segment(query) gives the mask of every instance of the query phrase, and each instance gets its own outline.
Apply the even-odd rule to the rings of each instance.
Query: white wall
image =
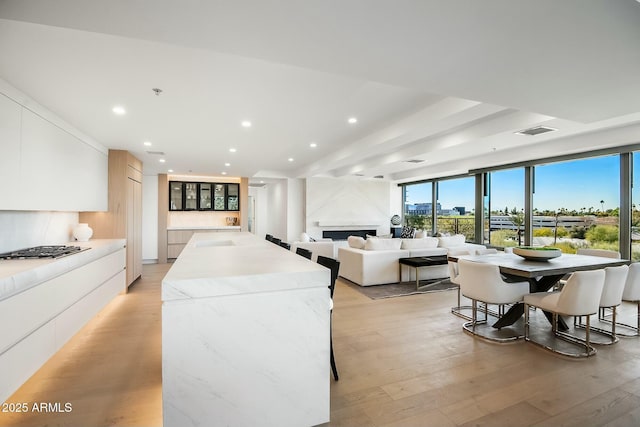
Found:
[[[286,241],[287,231],[287,203],[288,183],[286,179],[281,179],[269,183],[266,187],[267,197],[267,214],[264,220],[266,232],[267,233]]]
[[[143,262],[152,262],[157,261],[158,257],[158,179],[157,175],[144,175],[142,186],[143,191],[142,196],[142,254]]]
[[[306,207],[305,202],[306,184],[305,179],[288,179],[287,186],[288,190],[287,205],[287,231],[285,239],[288,242],[293,242],[299,240],[300,235],[305,229]]]
[[[307,178],[306,183],[306,232],[314,238],[322,238],[322,230],[376,229],[378,234],[385,234],[390,232],[390,216],[399,210],[400,201],[397,208],[392,211],[392,199],[397,199],[396,193],[391,197],[391,184],[387,181],[351,179],[347,178]]]
[[[21,211],[0,211],[0,249],[0,253],[34,246],[47,245],[56,245],[65,244],[73,240],[72,231],[78,222],[78,212]]]
[[[270,232],[267,227],[268,221],[268,202],[269,204],[267,186],[262,187],[249,187],[249,195],[254,199],[255,211],[254,234],[259,237],[263,237]]]

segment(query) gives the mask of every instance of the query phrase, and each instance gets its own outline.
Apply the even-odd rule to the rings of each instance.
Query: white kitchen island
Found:
[[[311,426],[329,421],[329,392],[330,370],[329,358],[330,298],[329,289],[330,273],[328,269],[247,232],[222,232],[216,233],[194,234],[162,282],[162,302],[163,416],[165,426]]]

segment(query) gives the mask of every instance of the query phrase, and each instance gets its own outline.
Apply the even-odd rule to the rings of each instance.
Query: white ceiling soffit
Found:
[[[136,144],[154,132],[154,150],[164,151],[177,166],[200,173],[219,173],[218,159],[226,161],[230,143],[242,147],[230,162],[233,175],[256,176],[262,170],[274,176],[340,176],[359,173],[405,180],[455,161],[471,165],[488,152],[497,163],[502,151],[521,157],[530,151],[512,149],[581,133],[633,123],[640,108],[640,5],[634,0],[547,0],[529,1],[497,0],[397,0],[251,1],[149,0],[3,0],[0,9],[0,75],[105,145],[139,152],[151,172],[160,171]],[[99,118],[105,102],[125,93],[140,110],[135,123],[119,128]],[[525,140],[515,139],[511,132],[543,124],[560,130]],[[233,126],[244,113],[260,118],[250,133],[238,135]],[[347,129],[341,121],[351,113],[363,117],[357,128]],[[148,98],[152,86],[166,90],[159,98]],[[318,150],[299,150],[318,138]],[[427,161],[418,165],[405,162],[417,155]],[[561,149],[561,144],[546,146]]]

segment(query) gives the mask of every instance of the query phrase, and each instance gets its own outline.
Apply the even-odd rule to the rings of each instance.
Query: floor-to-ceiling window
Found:
[[[524,211],[524,168],[511,169],[489,172],[488,189],[488,205],[486,209],[490,212],[489,220],[485,222],[485,229],[484,243],[502,247],[509,246],[515,246],[523,244]]]
[[[475,199],[475,181],[474,177],[465,177],[461,178],[442,180],[437,182],[438,189],[437,196],[437,232],[444,234],[464,234],[467,241],[473,241],[475,237],[474,221]]]
[[[633,165],[631,203],[631,259],[634,261],[640,261],[640,152],[634,152],[632,157]]]
[[[618,154],[606,156],[567,161],[535,166],[534,175],[533,214],[533,245],[559,247],[564,253],[575,253],[578,248],[585,247],[618,250],[619,231],[620,165]]]
[[[415,228],[419,230],[424,230],[430,235],[432,228],[433,209],[432,206],[433,185],[430,181],[425,183],[414,184],[404,186],[404,224]]]

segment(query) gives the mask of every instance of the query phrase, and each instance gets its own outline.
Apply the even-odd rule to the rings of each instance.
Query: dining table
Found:
[[[544,260],[531,260],[512,253],[500,252],[496,254],[476,255],[452,255],[447,258],[451,261],[456,262],[460,259],[492,264],[498,266],[502,275],[509,281],[528,281],[530,285],[530,293],[547,291],[556,285],[560,279],[566,275],[577,271],[602,269],[606,267],[629,264],[630,260],[622,259],[617,259],[587,255],[565,254],[555,258]],[[498,329],[514,324],[524,313],[524,303],[518,303],[511,306],[492,326]],[[559,317],[558,322],[558,329],[567,330],[566,323]],[[548,312],[544,314],[551,322],[551,316]]]

